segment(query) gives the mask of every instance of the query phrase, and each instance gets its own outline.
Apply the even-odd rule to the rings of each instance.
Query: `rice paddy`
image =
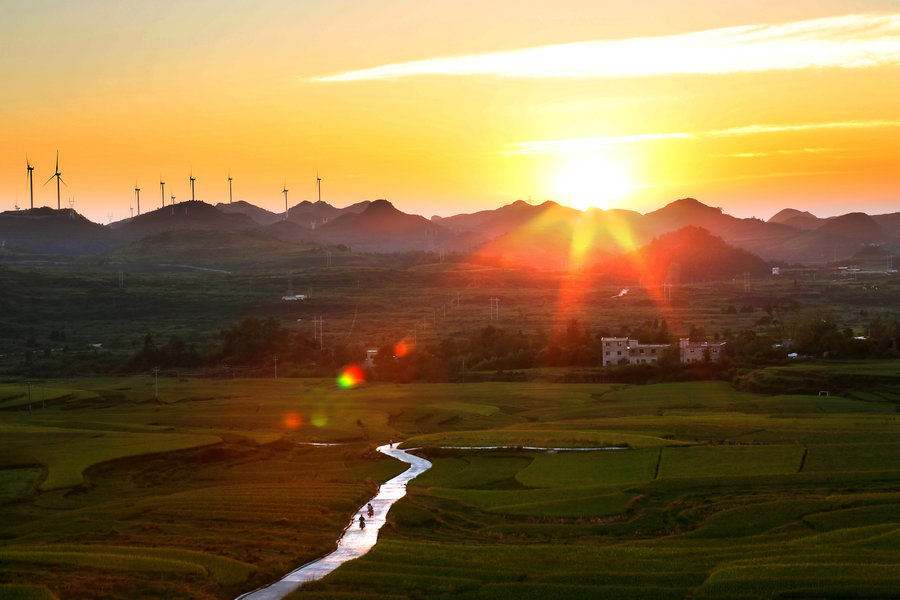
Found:
[[[0,409],[0,598],[233,598],[329,551],[354,510],[385,480],[403,470],[403,465],[374,456],[370,448],[391,438],[422,449],[435,466],[412,482],[407,496],[393,507],[374,550],[293,594],[297,598],[569,598],[573,597],[664,598],[889,597],[899,586],[893,567],[900,562],[900,476],[896,404],[883,398],[748,395],[722,383],[665,384],[650,386],[526,383],[504,384],[364,385],[348,390],[324,380],[161,380],[158,401],[150,380],[137,378],[97,380],[88,386],[58,381],[56,400],[30,412],[15,400]],[[545,452],[524,446],[624,449]],[[493,446],[510,449],[479,451],[438,446]],[[22,391],[7,387],[3,397],[16,400]]]

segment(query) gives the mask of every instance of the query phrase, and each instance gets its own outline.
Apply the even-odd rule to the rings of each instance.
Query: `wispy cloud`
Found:
[[[838,152],[845,149],[839,148],[811,148],[807,147],[796,149],[782,149],[764,152],[749,152],[731,153],[711,154],[710,157],[721,158],[751,158],[775,156],[829,153]]]
[[[389,79],[425,75],[479,75],[540,78],[551,77],[581,78],[592,77],[641,77],[680,74],[717,74],[829,67],[853,68],[900,64],[900,14],[888,15],[858,14],[785,23],[729,27],[681,34],[613,40],[600,40],[534,47],[502,52],[435,58],[409,62],[396,63],[313,78],[314,81],[329,82]]]
[[[517,142],[511,145],[503,154],[542,154],[563,152],[576,153],[598,151],[613,145],[672,139],[696,139],[711,136],[742,136],[789,132],[837,129],[854,129],[900,127],[900,120],[875,120],[871,121],[853,121],[806,123],[787,125],[761,124],[691,133],[683,132],[650,133],[631,135]],[[838,149],[822,148],[805,148],[801,150],[784,150],[779,152],[783,154],[805,152],[809,153],[834,151]],[[728,156],[747,158],[767,155],[766,153],[748,152]]]
[[[709,134],[719,136],[746,135],[769,133],[789,132],[832,129],[856,129],[890,127],[900,126],[900,120],[871,120],[869,121],[847,121],[793,124],[786,125],[768,124],[753,125],[710,131]]]

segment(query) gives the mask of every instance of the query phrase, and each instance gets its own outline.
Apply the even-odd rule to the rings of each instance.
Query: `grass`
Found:
[[[23,459],[44,465],[47,469],[47,478],[39,485],[43,491],[47,491],[79,485],[84,482],[82,474],[85,469],[102,462],[130,456],[177,450],[218,443],[220,438],[203,435],[171,433],[146,434],[107,432],[63,428],[17,425],[5,426],[0,423],[0,432],[9,446],[14,446],[18,455]]]
[[[555,429],[498,429],[483,431],[459,431],[421,435],[413,437],[404,442],[404,447],[432,446],[451,447],[506,446],[512,447],[529,446],[548,448],[569,448],[590,447],[594,448],[613,447],[653,447],[677,444],[678,442],[661,438],[656,436],[606,431]]]
[[[132,556],[110,553],[83,551],[76,551],[72,552],[36,550],[2,549],[0,553],[0,560],[11,563],[44,564],[63,564],[78,567],[101,569],[135,571],[149,571],[163,573],[187,574],[201,577],[206,575],[206,570],[196,563],[173,559],[142,556]]]
[[[799,471],[804,451],[804,447],[796,446],[699,446],[683,448],[667,448],[662,451],[659,473],[659,477],[713,477],[733,475],[747,475],[793,473]]]
[[[811,445],[804,468],[805,472],[838,472],[845,471],[852,472],[872,470],[879,470],[896,466],[900,460],[900,443],[880,443],[874,444],[858,443],[856,444],[841,444]]]
[[[234,585],[245,581],[258,569],[254,566],[224,557],[207,553],[173,548],[155,548],[90,545],[49,545],[37,547],[6,547],[2,555],[8,560],[32,560],[36,562],[45,562],[71,564],[82,566],[95,566],[99,564],[107,569],[124,570],[159,570],[164,571],[198,573],[197,567],[223,585]],[[172,569],[165,568],[169,562],[175,565]],[[189,570],[185,565],[193,565]]]
[[[0,411],[0,490],[5,490],[0,548],[0,582],[45,588],[60,598],[90,598],[98,581],[109,598],[192,597],[233,598],[328,551],[354,511],[372,495],[378,483],[404,470],[396,461],[373,459],[370,448],[392,439],[419,446],[435,466],[411,483],[408,494],[392,508],[376,548],[296,596],[318,598],[376,597],[519,598],[572,597],[728,597],[742,589],[759,598],[787,594],[849,595],[852,576],[828,568],[833,564],[885,565],[898,563],[900,494],[894,405],[890,401],[794,396],[770,397],[737,392],[722,383],[667,384],[642,387],[582,384],[561,386],[544,382],[413,385],[371,384],[343,391],[327,380],[160,380],[160,402],[153,401],[153,380],[133,378],[54,382],[56,389],[74,391],[43,409]],[[524,450],[521,446],[596,446],[628,443],[628,450],[580,452]],[[876,569],[855,579],[861,594],[885,589],[885,575]],[[52,470],[79,474],[68,487],[35,487]],[[460,445],[505,444],[515,449],[490,451],[440,450],[444,442]],[[211,442],[158,451],[164,439]],[[797,578],[771,568],[779,564],[797,566]],[[307,446],[309,441],[340,443],[335,446]]]
[[[660,451],[649,447],[649,449],[584,452],[563,452],[538,455],[531,464],[516,475],[516,479],[527,487],[551,487],[571,486],[575,481],[579,485],[593,485],[624,484],[652,480],[655,476],[655,471]]]
[[[57,597],[45,587],[40,585],[0,584],[0,598],[7,600],[57,600]]]

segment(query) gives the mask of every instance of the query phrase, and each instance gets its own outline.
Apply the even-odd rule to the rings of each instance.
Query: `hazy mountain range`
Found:
[[[576,261],[585,268],[608,266],[614,257],[625,256],[665,234],[690,226],[703,228],[729,245],[745,250],[766,260],[812,264],[846,259],[874,244],[888,254],[900,251],[900,213],[873,215],[855,212],[826,219],[788,207],[767,220],[737,218],[688,197],[646,214],[621,209],[580,211],[548,201],[534,206],[521,200],[492,210],[429,219],[400,211],[386,200],[365,201],[339,209],[325,202],[300,202],[285,213],[274,213],[243,201],[215,206],[199,201],[182,202],[107,225],[94,223],[70,209],[41,208],[0,213],[0,241],[7,251],[22,251],[50,254],[102,254],[148,238],[155,239],[155,248],[186,239],[182,236],[159,236],[174,231],[203,231],[205,240],[215,233],[252,232],[258,252],[263,238],[284,243],[325,246],[343,245],[355,252],[379,253],[417,251],[443,251],[473,254],[477,259],[503,264],[518,264],[541,268],[564,268]],[[711,244],[694,235],[695,244]],[[222,235],[237,241],[246,237]]]

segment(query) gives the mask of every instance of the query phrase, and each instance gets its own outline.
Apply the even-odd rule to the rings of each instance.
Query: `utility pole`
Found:
[[[159,399],[158,388],[158,378],[159,370],[161,370],[157,367],[154,367],[153,370],[155,381],[155,399],[157,400]]]
[[[28,410],[30,415],[32,408],[32,404],[31,386],[32,386],[31,382],[27,382],[28,396]]]
[[[277,367],[278,359],[277,355],[273,357],[274,363],[274,379],[277,379]]]

